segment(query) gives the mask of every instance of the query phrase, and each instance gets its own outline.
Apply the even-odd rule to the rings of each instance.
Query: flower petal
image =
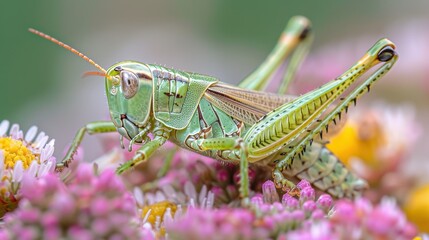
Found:
[[[197,197],[197,195],[195,187],[193,183],[189,181],[188,180],[185,184],[185,185],[184,189],[186,194],[189,198],[189,199],[193,199],[194,202],[198,200]]]
[[[24,139],[24,134],[22,130],[19,130],[16,135],[16,139],[20,139],[20,140]]]
[[[0,150],[0,179],[4,178],[3,177],[4,171],[4,154],[2,150]]]
[[[177,199],[177,195],[175,190],[174,189],[171,185],[168,184],[161,187],[161,188],[164,193],[167,197],[169,199],[175,200]]]
[[[54,146],[55,142],[55,139],[51,139],[47,144],[48,145]]]
[[[38,141],[36,145],[36,148],[40,148],[39,149],[44,147],[47,142],[49,138],[50,137],[46,135]]]
[[[36,138],[37,139],[32,142],[36,145],[37,145],[37,144],[46,134],[42,131],[41,133],[40,131]]]
[[[173,218],[171,208],[167,208],[165,213],[164,214],[163,218],[164,224],[169,224],[173,222]]]
[[[24,171],[23,164],[21,160],[18,160],[15,164],[12,177],[12,182],[20,182],[22,179]]]
[[[9,127],[10,122],[7,120],[3,120],[0,124],[0,137],[5,135]]]
[[[39,168],[38,177],[40,177],[46,175],[49,171],[52,166],[52,161],[48,161],[43,163],[42,163]]]
[[[198,202],[201,204],[204,202],[204,204],[207,200],[207,189],[206,185],[203,185],[200,191],[199,196]]]
[[[28,170],[27,171],[28,174],[33,177],[36,177],[37,172],[39,167],[39,163],[38,165],[37,161],[32,161]]]
[[[203,207],[211,209],[212,207],[213,209],[214,203],[214,199],[215,197],[213,192],[211,191],[209,191],[207,195],[207,200],[205,206],[203,206]]]
[[[37,133],[37,129],[39,129],[35,126],[34,126],[30,127],[30,128],[25,135],[25,141],[28,143],[30,143],[35,137]]]
[[[44,145],[46,146],[42,149],[41,154],[40,161],[42,162],[47,160],[51,157],[52,157],[54,150],[54,146],[52,145]]]
[[[19,139],[17,137],[19,130],[19,125],[17,124],[13,124],[10,129],[9,135],[13,138],[15,139]]]
[[[144,204],[144,199],[142,190],[139,188],[135,187],[133,193],[134,191],[134,196],[136,201],[138,205],[143,206]]]

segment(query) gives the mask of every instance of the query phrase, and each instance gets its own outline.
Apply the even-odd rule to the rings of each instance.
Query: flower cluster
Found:
[[[249,206],[234,207],[225,205],[215,208],[212,201],[213,195],[204,188],[198,195],[192,183],[188,182],[186,188],[187,196],[183,199],[190,199],[186,202],[182,200],[182,204],[175,204],[182,196],[171,189],[165,190],[170,194],[158,193],[149,198],[159,202],[150,204],[152,210],[162,214],[158,216],[158,223],[163,217],[164,223],[160,233],[160,228],[146,227],[153,231],[153,236],[164,237],[175,239],[200,239],[209,237],[211,239],[267,239],[276,238],[279,234],[297,229],[308,223],[323,219],[328,213],[332,206],[333,201],[331,197],[325,194],[316,199],[315,191],[306,180],[298,184],[300,195],[299,199],[293,197],[288,194],[284,194],[281,200],[272,181],[266,181],[262,187],[262,194],[257,194],[252,198]],[[147,213],[144,220],[150,223]],[[158,206],[157,210],[153,210],[153,206]],[[168,206],[167,211],[164,206]]]
[[[38,179],[25,174],[22,184],[21,192],[23,197],[17,210],[5,216],[4,226],[0,231],[0,239],[139,239],[140,231],[137,224],[135,202],[130,193],[126,191],[125,187],[119,178],[111,171],[105,171],[98,176],[94,174],[93,166],[82,164],[77,168],[75,176],[66,186],[55,174],[48,174]]]
[[[270,179],[270,168],[255,166],[249,169],[250,189],[250,200],[246,206],[241,203],[238,192],[239,170],[237,166],[218,162],[169,145],[146,164],[139,166],[139,170],[120,178],[114,174],[112,167],[127,157],[115,149],[101,158],[92,166],[79,161],[70,169],[66,178],[54,173],[53,140],[47,144],[48,138],[42,133],[34,140],[37,130],[33,127],[24,135],[17,125],[12,125],[7,135],[9,123],[4,121],[0,125],[0,158],[2,165],[2,193],[12,199],[18,195],[20,200],[18,208],[4,217],[4,223],[0,230],[0,239],[200,239],[204,238],[213,239],[409,239],[416,236],[417,231],[393,201],[385,198],[377,205],[372,205],[366,197],[352,201],[341,199],[336,202],[327,194],[318,194],[308,181],[303,180],[297,184],[297,190],[289,193],[281,192]],[[400,137],[388,140],[393,144],[381,145],[390,150],[400,143]],[[126,186],[135,188],[133,195]],[[165,163],[170,166],[170,170],[165,172]],[[373,156],[385,156],[377,151]]]
[[[416,236],[417,231],[414,225],[408,222],[404,214],[392,199],[384,198],[379,205],[374,206],[366,199],[361,198],[354,201],[348,200],[340,200],[335,205],[335,211],[329,220],[332,229],[343,239],[411,239]]]
[[[55,139],[49,141],[49,137],[43,132],[37,133],[37,127],[33,126],[25,133],[21,130],[18,124],[14,124],[9,128],[10,122],[4,119],[0,124],[0,218],[6,213],[15,209],[21,197],[20,190],[21,183],[24,173],[34,177],[41,177],[53,170],[56,161],[53,156]]]
[[[329,195],[323,194],[317,198],[315,191],[305,179],[298,184],[300,198],[293,197],[288,194],[279,195],[272,181],[268,181],[263,184],[262,193],[252,197],[250,205],[246,207],[233,207],[225,205],[217,208],[204,206],[175,205],[171,199],[165,199],[164,195],[157,193],[159,202],[150,204],[151,210],[160,213],[157,217],[158,225],[162,217],[164,222],[162,229],[153,228],[151,221],[147,221],[149,215],[145,215],[145,230],[150,236],[162,239],[166,238],[179,239],[201,239],[205,238],[214,239],[409,239],[415,236],[417,232],[413,225],[407,221],[404,215],[391,200],[384,200],[381,204],[374,206],[366,199],[359,199],[355,201],[343,200],[335,203]]]

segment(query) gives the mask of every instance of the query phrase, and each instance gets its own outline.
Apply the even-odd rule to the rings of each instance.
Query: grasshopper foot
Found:
[[[277,188],[281,188],[282,190],[283,191],[288,193],[291,195],[296,195],[296,193],[297,191],[299,195],[299,190],[297,189],[295,184],[289,180],[285,178],[281,171],[277,169],[276,168],[273,172],[273,176],[274,182]]]
[[[57,163],[55,167],[55,172],[62,172],[67,166],[63,163]]]
[[[131,160],[121,165],[116,169],[116,173],[119,175],[122,174],[127,171],[134,167],[135,165],[134,161]]]
[[[300,190],[296,187],[294,187],[290,189],[286,192],[291,196],[296,197],[298,197],[299,199],[300,195]]]

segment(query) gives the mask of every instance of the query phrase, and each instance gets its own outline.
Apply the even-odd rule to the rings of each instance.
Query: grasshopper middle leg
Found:
[[[249,185],[248,166],[247,151],[247,147],[244,142],[242,138],[212,138],[208,139],[200,139],[196,141],[201,151],[212,150],[238,150],[240,153],[240,185],[239,192],[241,197],[244,204],[247,204],[249,199]],[[233,154],[233,158],[235,158],[235,154]]]

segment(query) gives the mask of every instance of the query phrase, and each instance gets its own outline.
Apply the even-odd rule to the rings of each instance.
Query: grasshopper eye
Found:
[[[126,99],[130,99],[131,98],[137,93],[139,86],[139,80],[137,76],[133,73],[126,71],[122,71],[120,75],[121,75],[121,86],[123,94]]]
[[[378,54],[378,60],[382,62],[386,62],[392,59],[396,54],[396,53],[392,47],[390,46],[385,46]]]

